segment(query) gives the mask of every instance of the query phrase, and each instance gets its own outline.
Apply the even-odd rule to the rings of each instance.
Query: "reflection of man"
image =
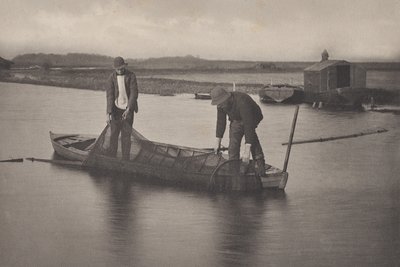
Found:
[[[211,94],[212,100],[212,105],[217,105],[216,145],[214,149],[217,151],[220,149],[221,141],[226,128],[226,116],[228,115],[230,121],[229,140],[229,159],[240,159],[240,147],[243,136],[245,137],[245,148],[242,161],[248,164],[251,150],[252,155],[256,162],[258,175],[265,175],[265,162],[262,148],[255,130],[263,117],[260,107],[257,104],[248,94],[240,92],[233,92],[229,93],[222,88],[217,88],[212,90]]]
[[[118,149],[118,137],[121,132],[121,140],[122,156],[124,160],[129,160],[132,128],[134,117],[134,112],[138,113],[137,97],[138,99],[138,89],[136,77],[134,73],[126,69],[126,64],[121,56],[114,59],[114,67],[115,71],[110,76],[106,87],[107,109],[107,123],[110,123],[111,131],[110,146],[108,154],[115,157]]]

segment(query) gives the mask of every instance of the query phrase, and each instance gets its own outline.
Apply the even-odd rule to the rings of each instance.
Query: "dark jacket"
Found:
[[[128,105],[129,109],[133,111],[138,112],[138,103],[137,105],[138,91],[137,80],[135,74],[129,70],[125,70],[125,80],[124,78],[125,83],[125,87],[128,98]],[[115,101],[118,97],[119,93],[117,78],[117,73],[113,72],[110,76],[108,80],[106,88],[107,108],[107,114],[112,112]]]
[[[232,105],[229,110],[224,110],[220,108],[217,108],[217,118],[216,137],[222,138],[224,134],[226,127],[226,116],[228,115],[230,121],[242,121],[244,128],[245,142],[252,144],[255,139],[255,130],[258,125],[263,118],[263,116],[260,108],[258,105],[248,94],[240,92],[231,92]]]

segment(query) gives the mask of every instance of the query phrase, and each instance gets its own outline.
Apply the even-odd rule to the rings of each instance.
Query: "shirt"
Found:
[[[128,97],[126,92],[125,83],[125,75],[117,75],[118,90],[119,92],[118,98],[115,99],[115,104],[118,108],[122,109],[126,109],[127,107],[128,101]]]

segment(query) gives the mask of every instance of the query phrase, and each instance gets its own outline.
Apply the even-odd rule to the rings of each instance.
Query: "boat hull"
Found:
[[[272,103],[293,104],[298,104],[302,102],[304,97],[304,92],[301,88],[289,85],[283,85],[276,85],[268,86],[264,88],[259,90],[260,101],[264,103]]]
[[[90,152],[96,140],[94,136],[90,135],[81,135],[55,134],[50,132],[50,138],[54,149],[57,154],[69,160],[82,162],[82,165],[87,167],[137,175],[152,177],[175,183],[181,183],[190,184],[198,186],[217,188],[221,190],[226,190],[253,191],[266,188],[277,189],[284,189],[288,179],[288,173],[274,167],[269,168],[266,172],[265,176],[260,177],[253,171],[248,172],[244,175],[233,177],[223,174],[214,177],[210,172],[200,172],[201,167],[196,171],[178,168],[173,163],[170,167],[159,165],[153,165],[142,162],[135,161],[135,159],[127,161],[120,158],[97,154],[91,154],[91,160],[87,161]]]
[[[209,100],[211,99],[211,95],[206,93],[195,93],[195,99],[204,100]]]

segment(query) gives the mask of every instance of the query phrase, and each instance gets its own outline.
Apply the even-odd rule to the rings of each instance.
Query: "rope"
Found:
[[[240,159],[230,159],[232,160],[228,160],[217,166],[213,171],[209,181],[208,186],[209,189],[213,189],[215,185],[215,176],[217,172],[218,172],[220,168],[228,163],[231,163],[236,161],[240,161]]]

